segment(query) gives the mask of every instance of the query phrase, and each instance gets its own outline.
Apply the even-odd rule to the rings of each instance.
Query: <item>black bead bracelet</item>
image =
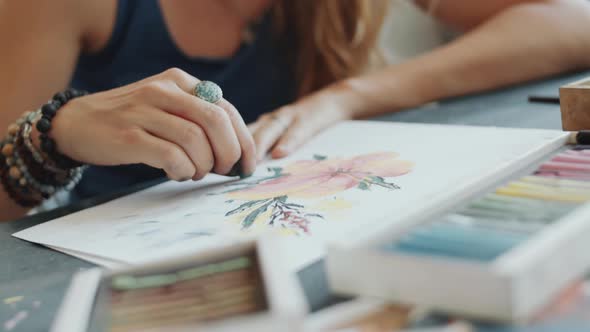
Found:
[[[89,94],[87,92],[74,89],[69,89],[63,92],[60,92],[54,95],[51,101],[41,107],[42,117],[36,122],[36,127],[40,134],[41,149],[47,156],[51,160],[60,168],[65,169],[69,169],[82,166],[83,164],[68,157],[58,152],[56,144],[54,140],[48,135],[52,128],[51,123],[53,119],[61,107],[68,103],[72,99]]]

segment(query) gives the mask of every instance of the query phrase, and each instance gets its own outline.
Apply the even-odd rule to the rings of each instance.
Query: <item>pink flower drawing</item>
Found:
[[[226,214],[227,216],[242,213],[248,213],[242,222],[242,228],[247,229],[266,211],[272,212],[267,224],[274,226],[278,224],[283,227],[296,230],[298,234],[309,234],[309,227],[312,219],[323,218],[320,214],[307,212],[302,204],[288,203],[288,198],[308,199],[328,197],[353,188],[368,190],[375,186],[391,190],[401,189],[395,184],[387,181],[386,178],[397,177],[409,173],[413,168],[414,164],[409,161],[399,159],[399,154],[392,152],[379,152],[348,158],[334,158],[330,159],[322,156],[314,156],[313,160],[297,161],[282,168],[268,168],[274,175],[242,184],[244,186],[225,193],[232,203],[236,201],[246,201]]]

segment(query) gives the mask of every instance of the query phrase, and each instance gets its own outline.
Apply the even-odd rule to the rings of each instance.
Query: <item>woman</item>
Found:
[[[92,164],[72,192],[74,198],[88,197],[165,175],[174,180],[200,179],[208,173],[233,174],[237,164],[243,177],[252,173],[256,165],[269,151],[273,158],[284,157],[323,128],[343,119],[365,118],[414,106],[436,99],[488,89],[590,65],[589,4],[583,0],[498,0],[481,2],[416,0],[417,4],[465,35],[450,43],[404,63],[369,72],[377,57],[375,44],[385,9],[385,2],[373,0],[164,0],[53,1],[7,0],[0,3],[0,41],[4,47],[0,57],[0,127],[10,127],[0,163],[5,190],[23,205],[33,205],[50,196],[53,190],[76,183],[79,170],[63,160]],[[192,95],[200,80],[212,80],[222,87],[225,98],[218,101]],[[21,112],[39,108],[51,95],[70,86],[93,93],[80,97],[77,92],[66,92],[43,108],[43,119],[39,113],[15,123]],[[0,220],[18,217],[26,211],[2,192],[0,196]]]

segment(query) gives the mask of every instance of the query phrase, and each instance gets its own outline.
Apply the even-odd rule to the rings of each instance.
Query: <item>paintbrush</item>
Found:
[[[571,132],[569,137],[568,140],[568,144],[585,145],[590,146],[590,130],[583,130],[581,131],[577,131]]]

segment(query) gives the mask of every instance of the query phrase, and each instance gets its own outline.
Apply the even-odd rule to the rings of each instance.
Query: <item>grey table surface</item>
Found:
[[[13,317],[20,311],[26,312],[27,316],[11,331],[47,331],[73,273],[94,265],[67,255],[11,237],[12,233],[44,222],[53,218],[105,201],[122,193],[108,197],[103,197],[35,216],[0,224],[0,329],[7,327]],[[532,128],[561,129],[560,106],[553,104],[528,103],[527,97],[531,94],[537,94],[558,96],[558,86],[590,75],[590,71],[569,74],[482,94],[451,99],[412,110],[391,114],[377,119],[385,121],[433,123]],[[346,300],[330,294],[324,271],[323,261],[318,261],[299,272],[299,277],[312,310],[318,310],[335,302]],[[3,301],[16,296],[23,296],[18,302]],[[433,138],[433,146],[437,142]]]

